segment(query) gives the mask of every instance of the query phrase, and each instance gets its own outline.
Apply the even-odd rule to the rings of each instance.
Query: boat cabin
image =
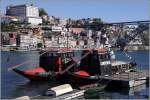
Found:
[[[68,65],[72,59],[73,56],[74,58],[74,52],[69,50],[68,51],[62,50],[55,50],[57,51],[53,51],[47,52],[41,56],[40,57],[40,62],[39,62],[41,67],[45,69],[48,73],[48,71],[53,71],[58,72],[64,69],[65,69],[66,65],[67,67]]]
[[[107,75],[111,74],[111,66],[110,59],[111,61],[110,55],[108,51],[104,49],[99,49],[97,50],[98,49],[94,50],[93,49],[92,54],[91,52],[88,56],[81,60],[81,62],[80,66],[81,70],[85,70],[85,71],[89,72],[90,75],[94,75],[96,74],[103,75]],[[87,50],[88,51],[83,51],[82,55],[83,55],[87,52],[89,51]]]

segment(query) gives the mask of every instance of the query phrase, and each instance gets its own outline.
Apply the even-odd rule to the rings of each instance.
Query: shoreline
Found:
[[[149,46],[126,46],[124,51],[149,51]],[[113,48],[114,51],[118,51],[120,49],[118,48]]]
[[[149,46],[126,46],[125,50],[126,49],[128,51],[138,51],[149,50]]]
[[[149,46],[126,46],[125,49],[125,51],[149,51]],[[1,47],[1,51],[10,51],[19,52],[32,51],[41,51],[38,49],[28,49],[30,50],[26,49],[19,49],[19,50],[7,48],[8,47]],[[111,48],[115,51],[118,51],[120,49],[118,48]],[[77,50],[80,48],[74,48],[73,49]],[[47,50],[50,48],[45,48],[43,49]]]

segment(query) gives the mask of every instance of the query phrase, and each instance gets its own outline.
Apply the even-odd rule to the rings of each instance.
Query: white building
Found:
[[[19,35],[17,39],[18,41],[18,45],[21,47],[29,47],[31,40],[29,35],[25,35],[21,34],[22,35]]]
[[[36,17],[26,17],[25,21],[32,24],[37,25],[41,23],[42,23],[42,19],[40,17],[34,18]]]
[[[19,34],[17,38],[18,44],[17,42],[18,46],[22,47],[31,48],[36,48],[38,43],[42,43],[41,39],[40,39],[36,36],[32,36],[28,34],[20,34],[20,36]]]
[[[59,22],[60,27],[61,26],[65,26],[67,24],[67,20],[65,19],[60,19]]]
[[[52,26],[52,32],[62,32],[63,30],[63,28],[59,26]]]
[[[29,23],[34,24],[38,24],[42,23],[42,18],[39,17],[39,11],[38,7],[34,6],[32,4],[30,5],[20,5],[12,6],[8,6],[6,11],[6,15],[15,16],[21,17],[20,18],[21,20],[26,22]]]

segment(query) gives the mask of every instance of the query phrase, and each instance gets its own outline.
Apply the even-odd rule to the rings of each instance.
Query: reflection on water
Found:
[[[1,94],[2,98],[15,98],[17,97],[26,95],[31,96],[35,96],[42,93],[49,88],[55,86],[60,83],[51,81],[49,82],[40,82],[32,83],[23,77],[11,71],[8,71],[8,68],[17,64],[19,64],[23,62],[28,60],[35,61],[35,62],[30,64],[21,66],[20,68],[22,69],[31,68],[36,66],[40,63],[36,62],[39,60],[39,56],[38,52],[2,52],[1,54],[2,58],[1,69],[1,90],[2,88]],[[124,90],[125,89],[118,89],[111,91],[106,91],[99,92],[99,98],[111,98],[115,99],[122,98],[126,99],[133,98],[135,99],[140,98],[147,98],[149,93],[149,87],[148,87],[145,85],[140,85],[140,86]],[[141,51],[139,52],[130,52],[129,54],[133,57],[135,58],[138,63],[138,65],[141,65],[143,69],[148,69],[148,61],[149,63],[148,51]],[[123,55],[120,53],[116,53],[117,55],[115,56],[119,59],[126,60],[127,58]],[[78,56],[80,56],[80,53],[78,53]]]
[[[56,86],[56,85],[60,83],[56,82],[27,82],[27,83],[20,85],[17,86],[12,92],[12,96],[18,97],[19,96],[23,94],[30,96],[34,96],[39,95],[44,93],[48,88]],[[19,91],[21,92],[18,92]]]
[[[140,85],[132,88],[114,88],[113,90],[111,89],[107,90],[109,89],[105,90],[107,89],[101,91],[97,93],[94,92],[94,94],[90,94],[88,97],[88,99],[138,99],[149,98],[149,87],[146,86],[146,84],[142,84],[144,85]]]
[[[110,91],[111,90],[105,91],[105,94],[109,94],[109,97],[115,99],[125,98],[128,99],[135,98],[133,99],[147,98],[148,98],[149,91],[148,93],[149,87],[146,87],[146,84],[142,84],[144,85],[135,86],[137,87],[127,88],[121,88],[123,89],[118,88],[114,89]]]

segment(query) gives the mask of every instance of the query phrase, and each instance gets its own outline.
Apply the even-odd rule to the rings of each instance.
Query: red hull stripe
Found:
[[[88,73],[85,71],[81,71],[83,70],[76,72],[74,73],[81,76],[90,76],[89,73]]]
[[[24,74],[34,75],[39,72],[46,72],[44,69],[40,67],[38,67],[24,71]]]

